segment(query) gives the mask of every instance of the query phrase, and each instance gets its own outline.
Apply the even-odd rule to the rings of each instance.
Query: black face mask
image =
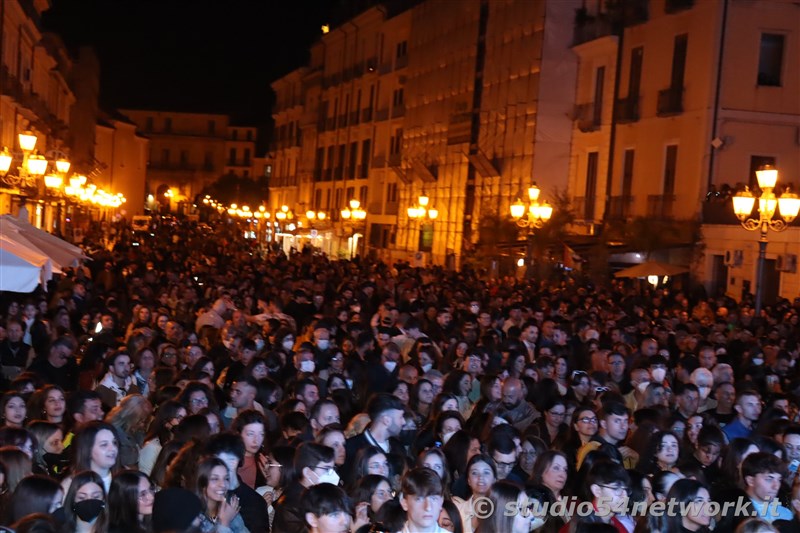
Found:
[[[401,431],[398,437],[403,446],[411,446],[415,439],[418,430],[412,429],[408,430],[401,430]]]
[[[105,507],[105,502],[97,499],[91,499],[74,503],[73,507],[73,511],[78,518],[84,522],[90,523],[97,519]]]
[[[63,453],[61,454],[49,453],[49,452],[42,455],[43,460],[47,466],[49,471],[56,473],[63,472],[69,461],[65,457]]]

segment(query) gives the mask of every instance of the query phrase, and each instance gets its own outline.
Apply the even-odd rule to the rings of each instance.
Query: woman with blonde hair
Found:
[[[131,394],[122,399],[119,405],[112,409],[106,417],[106,422],[114,426],[120,439],[119,446],[120,464],[126,468],[138,468],[139,452],[143,443],[148,420],[152,412],[152,406],[146,398],[139,394]]]

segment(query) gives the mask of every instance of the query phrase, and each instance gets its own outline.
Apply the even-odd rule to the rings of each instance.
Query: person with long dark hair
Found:
[[[6,518],[3,523],[13,523],[27,515],[37,513],[51,514],[60,506],[63,494],[58,482],[48,476],[40,475],[32,475],[22,479],[16,487],[9,501]]]
[[[683,505],[684,512],[678,513],[664,513],[662,533],[681,533],[692,532],[697,533],[709,531],[709,527],[712,517],[708,511],[711,500],[708,489],[700,482],[690,479],[681,479],[674,483],[667,496],[667,502],[671,505],[674,501],[676,507]]]
[[[79,472],[87,470],[91,470],[97,473],[103,481],[103,487],[106,492],[110,489],[113,473],[119,470],[119,442],[116,429],[110,424],[98,421],[94,421],[84,425],[77,434],[72,445],[74,452],[71,468],[72,472]],[[72,478],[67,476],[62,482],[62,487],[68,491]]]
[[[238,497],[233,494],[228,501],[228,493],[230,486],[229,469],[223,461],[215,457],[208,457],[200,462],[197,468],[197,475],[195,488],[195,493],[203,503],[204,512],[201,518],[200,531],[207,532],[216,531],[217,524],[233,533],[250,533],[241,517]]]
[[[172,439],[174,430],[187,415],[187,410],[181,403],[175,400],[168,400],[158,407],[150,424],[144,440],[144,446],[140,449],[138,466],[139,470],[149,475],[164,444]]]
[[[62,533],[99,533],[103,531],[97,527],[106,507],[106,495],[103,485],[103,480],[97,473],[90,470],[74,473],[71,484],[65,496],[62,508],[64,518],[62,528]]]
[[[130,470],[121,472],[114,476],[107,499],[108,507],[102,530],[109,533],[146,533],[149,529],[149,523],[152,515],[155,491],[154,487],[146,474]]]

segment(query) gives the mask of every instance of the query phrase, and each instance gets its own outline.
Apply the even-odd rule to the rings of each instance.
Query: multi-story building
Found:
[[[147,176],[147,189],[160,203],[183,209],[182,205],[191,205],[202,189],[226,175],[236,175],[242,177],[253,177],[252,168],[256,137],[256,128],[232,126],[227,115],[216,114],[124,109],[119,111],[132,120],[150,140]]]
[[[601,225],[608,230],[637,219],[653,230],[670,227],[678,238],[671,244],[684,244],[683,252],[662,250],[662,258],[687,263],[699,237],[691,228],[701,222],[705,253],[696,264],[695,273],[714,291],[727,291],[737,296],[754,287],[757,239],[737,225],[730,202],[713,191],[755,182],[755,170],[765,162],[779,167],[783,182],[796,182],[800,165],[797,131],[800,127],[799,47],[800,19],[795,3],[787,1],[754,1],[632,0],[622,4],[625,10],[609,11],[605,1],[588,2],[575,18],[575,51],[580,61],[575,110],[569,189],[578,219],[575,229],[592,235]],[[798,292],[800,277],[794,272],[777,272],[775,268],[792,263],[782,256],[797,254],[798,230],[793,228],[782,234],[773,234],[767,257],[767,299]]]
[[[273,83],[278,98],[274,115],[278,133],[274,151],[275,176],[271,183],[275,208],[285,202],[299,212],[323,210],[328,213],[328,223],[306,221],[318,231],[329,230],[342,244],[350,234],[364,230],[368,248],[379,255],[412,258],[420,252],[430,261],[458,265],[465,250],[477,242],[479,217],[507,213],[510,205],[534,180],[551,193],[567,184],[571,108],[576,66],[568,35],[577,1],[528,2],[496,2],[465,0],[454,10],[450,1],[428,0],[396,14],[383,7],[374,7],[327,33],[312,47],[310,64]],[[439,219],[423,224],[409,218],[406,211],[424,194],[430,198],[429,206],[439,209]],[[368,213],[365,229],[339,219],[339,212],[355,198]],[[287,132],[298,122],[302,137],[286,139],[280,131]]]

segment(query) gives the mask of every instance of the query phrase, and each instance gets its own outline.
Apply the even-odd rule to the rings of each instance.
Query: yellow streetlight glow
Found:
[[[349,205],[352,210],[355,210],[359,208],[360,206],[360,201],[356,199],[352,199],[349,201]]]
[[[37,176],[42,176],[46,173],[48,162],[45,157],[40,155],[35,154],[30,156],[29,157],[27,162],[28,170],[31,174]]]
[[[66,174],[69,170],[71,166],[71,164],[68,160],[64,159],[60,159],[56,161],[56,168],[58,172],[62,174]]]
[[[56,175],[46,175],[44,178],[45,184],[47,188],[60,189],[63,183],[63,177]]]
[[[33,151],[36,145],[38,139],[37,139],[36,135],[29,131],[27,131],[18,135],[18,140],[21,150],[28,152]]]
[[[4,173],[8,171],[11,165],[13,158],[12,156],[5,147],[1,153],[0,151],[0,172]]]

